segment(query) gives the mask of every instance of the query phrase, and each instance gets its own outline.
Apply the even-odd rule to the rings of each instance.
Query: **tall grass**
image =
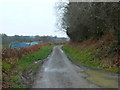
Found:
[[[42,48],[38,51],[34,53],[30,54],[29,54],[25,56],[20,60],[18,61],[16,69],[17,72],[23,72],[28,70],[32,70],[32,72],[36,72],[34,71],[38,70],[42,63],[41,62],[36,64],[34,62],[38,60],[42,60],[47,57],[50,53],[52,49],[53,45],[52,46],[48,46],[40,47]],[[10,85],[16,88],[30,87],[28,86],[30,85],[21,84],[20,80],[21,76],[20,74],[17,74],[11,77],[9,78],[11,78]],[[27,78],[27,75],[26,76]],[[16,82],[17,81],[19,82]]]
[[[114,72],[118,72],[119,70],[119,68],[116,62],[117,58],[118,57],[109,58],[114,55],[115,56],[113,52],[112,55],[108,49],[110,46],[105,45],[105,44],[101,46],[98,49],[98,47],[100,44],[100,42],[98,46],[97,44],[97,46],[92,44],[91,46],[89,43],[89,46],[84,46],[86,47],[81,46],[82,47],[84,48],[80,48],[80,45],[80,44],[76,44],[76,45],[76,47],[74,42],[74,45],[67,44],[62,47],[62,48],[69,57],[74,63],[79,64],[90,67],[91,68],[95,68],[102,69]],[[86,43],[84,42],[82,44],[83,45]]]
[[[12,87],[14,87],[14,85],[16,85],[15,87],[18,86],[19,84],[20,83],[15,81],[18,81],[18,77],[20,77],[19,74],[19,72],[21,72],[30,67],[32,66],[30,65],[34,63],[33,62],[39,59],[43,59],[47,57],[50,53],[52,49],[53,45],[50,43],[46,43],[44,44],[34,45],[29,47],[15,48],[3,48],[2,51],[2,71],[3,81],[3,85],[1,85],[5,88]],[[17,84],[14,83],[19,83]],[[33,67],[34,69],[34,66]]]
[[[28,47],[14,48],[3,48],[2,51],[2,60],[4,60],[8,58],[19,58],[19,59],[23,57],[25,55],[36,52],[36,51],[40,50],[40,49],[42,46],[51,45],[51,43],[47,43],[43,44],[39,44]]]
[[[22,70],[29,68],[28,67],[28,65],[32,64],[34,61],[41,60],[47,57],[50,53],[52,49],[53,45],[52,46],[48,46],[40,47],[42,48],[38,51],[34,53],[30,54],[29,54],[25,56],[20,60],[18,62],[19,65]]]

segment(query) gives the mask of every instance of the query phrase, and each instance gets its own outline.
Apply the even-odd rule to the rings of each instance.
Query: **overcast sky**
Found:
[[[56,31],[55,23],[56,21],[55,8],[54,10],[55,0],[46,0],[48,1],[42,0],[0,0],[0,29],[1,33],[4,33],[8,35],[16,35],[14,34],[21,35],[38,35],[42,36],[45,35],[49,35],[61,37],[66,37],[66,35],[62,33],[58,32],[54,32]]]

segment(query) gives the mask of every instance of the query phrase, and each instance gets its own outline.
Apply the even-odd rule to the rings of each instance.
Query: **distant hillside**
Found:
[[[25,42],[28,43],[34,42],[38,42],[42,43],[40,44],[49,42],[54,43],[63,42],[67,41],[67,38],[61,37],[54,36],[56,37],[50,36],[37,36],[39,35],[35,36],[21,36],[17,35],[13,36],[9,36],[5,34],[0,34],[0,37],[2,37],[2,46],[5,47],[9,47],[12,45],[10,44],[21,43]]]

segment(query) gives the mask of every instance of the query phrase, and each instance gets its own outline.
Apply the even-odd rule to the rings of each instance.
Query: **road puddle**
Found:
[[[49,68],[48,67],[44,68],[44,71],[47,72],[66,72],[67,70],[68,69],[63,69],[53,68]]]

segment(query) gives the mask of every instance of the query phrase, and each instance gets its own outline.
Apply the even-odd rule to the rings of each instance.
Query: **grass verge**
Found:
[[[113,72],[118,72],[119,70],[119,68],[118,68],[110,62],[108,62],[110,61],[106,59],[108,58],[104,58],[101,60],[100,61],[98,57],[97,56],[99,52],[100,54],[100,49],[97,49],[96,51],[95,47],[92,46],[90,47],[85,48],[81,50],[80,49],[76,47],[72,47],[68,44],[67,44],[62,47],[62,48],[67,55],[74,63],[79,64],[90,67],[91,68],[96,68],[94,69],[98,68],[96,69],[102,69]]]
[[[24,82],[21,83],[20,78],[21,78],[21,74],[19,74],[25,71],[31,70],[31,72],[35,73],[36,70],[40,67],[41,63],[42,62],[40,62],[36,64],[34,62],[37,60],[42,60],[46,58],[51,52],[53,47],[53,45],[51,46],[44,46],[37,52],[30,54],[26,55],[20,60],[18,60],[16,69],[15,72],[16,70],[16,75],[11,76],[10,79],[11,77],[10,84],[11,86],[15,88],[25,88],[29,86],[25,84],[21,84]],[[29,73],[25,73],[23,74],[27,74]]]
[[[86,78],[93,83],[94,83],[100,86],[107,88],[117,88],[118,86],[118,78],[114,78],[108,77],[109,74],[104,72],[94,71],[85,71],[85,73],[86,73],[90,76]]]
[[[96,50],[95,47],[92,46],[80,49],[79,47],[74,47],[71,45],[67,44],[62,47],[63,50],[72,61],[73,62],[76,64],[86,66],[90,68],[94,68],[94,70],[91,69],[87,71],[82,71],[87,74],[88,74],[88,77],[86,79],[91,82],[95,84],[96,85],[106,88],[117,88],[118,86],[118,77],[117,79],[118,75],[114,73],[111,72],[116,72],[120,71],[118,70],[120,69],[116,67],[116,65],[115,67],[111,67],[111,66],[115,66],[113,64],[109,62],[110,60],[105,59],[107,58],[102,58],[102,60],[101,60],[96,56],[100,54],[101,50],[99,49]],[[111,75],[113,74],[113,76],[112,77],[108,77]],[[113,78],[114,74],[117,77]],[[109,71],[110,71],[110,72],[106,72],[106,70]],[[97,69],[102,69],[98,71]]]
[[[30,67],[28,66],[33,63],[33,62],[37,60],[41,60],[45,58],[50,54],[53,47],[54,46],[43,46],[38,52],[24,56],[21,60],[18,61],[19,65],[19,69],[22,70],[24,70]]]

